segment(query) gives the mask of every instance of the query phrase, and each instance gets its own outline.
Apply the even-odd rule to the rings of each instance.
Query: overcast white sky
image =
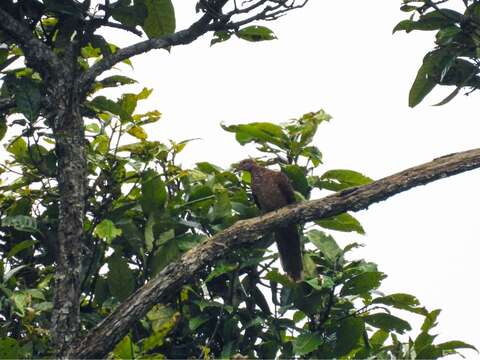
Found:
[[[281,122],[308,112],[323,108],[335,118],[323,127],[314,143],[324,152],[325,162],[324,169],[345,168],[358,170],[376,179],[446,154],[477,147],[479,142],[478,95],[460,96],[444,107],[431,107],[451,89],[437,90],[414,110],[407,107],[408,91],[425,52],[432,47],[433,33],[390,34],[394,25],[407,16],[398,10],[401,1],[372,0],[368,2],[355,1],[312,0],[307,7],[269,24],[279,38],[275,41],[253,44],[235,39],[209,48],[209,35],[190,45],[173,49],[171,53],[158,51],[134,59],[134,77],[144,86],[154,88],[154,94],[141,106],[147,109],[158,108],[165,116],[149,134],[153,140],[203,138],[189,146],[181,160],[187,165],[200,161],[209,161],[225,167],[253,153],[235,142],[233,135],[220,129],[219,122],[232,123],[262,121]],[[480,171],[473,171],[404,193],[357,214],[367,232],[365,237],[349,234],[333,234],[343,243],[359,240],[367,246],[356,254],[377,263],[388,276],[382,288],[385,292],[406,292],[416,295],[428,309],[442,308],[438,341],[458,339],[480,346],[480,332],[478,328],[480,231],[479,227]],[[179,28],[187,27],[195,17],[193,0],[175,1]],[[118,44],[125,43],[125,38],[113,38]],[[474,352],[467,352],[468,357],[475,357]]]

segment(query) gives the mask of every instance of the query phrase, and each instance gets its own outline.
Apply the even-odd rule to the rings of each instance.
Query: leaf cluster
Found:
[[[265,358],[282,357],[336,357],[351,358],[386,357],[437,358],[471,346],[458,341],[436,344],[432,333],[439,311],[427,312],[414,296],[406,294],[381,294],[378,290],[385,275],[371,262],[350,259],[350,252],[360,245],[354,243],[341,248],[329,230],[365,233],[359,221],[349,214],[319,220],[303,229],[305,280],[294,284],[280,272],[271,234],[249,248],[234,249],[228,257],[207,265],[166,302],[155,305],[144,318],[139,319],[111,354],[111,358],[204,358],[245,356]],[[204,161],[191,168],[184,168],[178,160],[188,149],[189,141],[155,140],[149,138],[148,126],[161,120],[160,111],[137,112],[138,103],[151,95],[151,89],[135,89],[136,80],[117,74],[94,81],[81,108],[84,122],[88,178],[84,235],[82,241],[81,304],[81,331],[88,331],[166,266],[186,252],[236,222],[259,214],[251,195],[249,177]],[[30,358],[51,357],[53,353],[50,334],[58,216],[59,188],[56,180],[58,156],[43,102],[47,95],[42,75],[25,66],[15,67],[23,55],[9,36],[0,33],[0,40],[8,46],[0,48],[1,100],[15,99],[15,106],[0,109],[0,136],[10,157],[0,164],[0,320],[0,358]],[[13,16],[26,20],[41,41],[60,52],[64,49],[59,32],[64,30],[71,35],[82,28],[78,65],[80,69],[87,70],[101,59],[117,51],[117,47],[96,34],[97,24],[112,26],[111,21],[135,32],[140,28],[150,37],[174,30],[175,23],[168,0],[117,1],[101,7],[102,15],[92,13],[89,2],[51,0],[47,1],[26,0],[1,3]],[[265,156],[258,160],[267,166],[276,166],[288,176],[300,202],[319,192],[339,191],[369,183],[372,179],[355,171],[343,169],[322,170],[322,152],[314,144],[314,138],[321,124],[332,118],[321,109],[281,124],[262,122],[222,126],[242,145],[252,144]],[[396,313],[398,309],[424,317],[424,324],[415,340],[400,338],[412,327]],[[267,28],[251,27],[229,32],[249,41],[270,40],[274,36]],[[130,90],[115,99],[104,94],[101,90],[128,85]]]
[[[319,221],[303,230],[305,278],[301,283],[292,283],[279,269],[272,237],[268,235],[254,246],[235,250],[227,257],[202,269],[177,293],[164,303],[155,305],[144,318],[139,319],[111,354],[112,358],[203,358],[244,356],[253,357],[351,357],[426,356],[439,357],[470,345],[459,342],[435,344],[431,332],[439,312],[427,312],[414,296],[403,294],[384,295],[377,291],[385,275],[371,262],[349,259],[349,254],[358,244],[341,247],[326,230],[365,233],[361,225],[350,213],[335,217]],[[151,90],[125,93],[116,100],[96,93],[105,87],[135,84],[134,80],[115,74],[96,83],[85,106],[88,115],[85,119],[89,181],[85,233],[83,241],[81,322],[85,332],[97,324],[119,304],[167,265],[195,246],[239,220],[256,216],[259,212],[251,198],[248,176],[203,161],[192,168],[183,168],[177,157],[187,151],[190,140],[161,142],[149,139],[146,127],[160,119],[160,112],[137,113],[137,103],[149,97]],[[8,141],[7,149],[11,156],[2,166],[9,174],[2,186],[0,205],[1,226],[0,315],[5,321],[1,329],[2,357],[39,357],[51,355],[49,324],[52,307],[55,236],[58,223],[58,190],[55,178],[56,158],[51,137],[35,107],[24,105],[19,125],[30,129]],[[337,191],[369,183],[371,179],[355,171],[338,169],[317,173],[322,164],[322,153],[312,142],[320,125],[332,118],[321,109],[282,124],[254,123],[223,126],[226,131],[233,133],[240,144],[253,144],[265,156],[258,160],[269,166],[278,165],[291,181],[300,201],[319,191]],[[409,323],[397,315],[396,310],[412,312],[426,318],[421,334],[414,340],[400,340],[400,336],[411,330]],[[35,87],[35,76],[24,76],[26,86]]]
[[[463,0],[463,10],[459,10],[457,6],[448,7],[450,1],[416,0],[404,0],[401,10],[411,14],[409,18],[398,23],[392,32],[403,31],[409,33],[413,31],[435,31],[435,47],[425,55],[423,62],[412,85],[409,96],[409,106],[413,107],[417,105],[438,85],[455,87],[453,91],[436,105],[444,105],[450,101],[463,90],[467,88],[467,94],[477,90],[480,86],[479,68],[480,40],[480,5],[476,0]]]

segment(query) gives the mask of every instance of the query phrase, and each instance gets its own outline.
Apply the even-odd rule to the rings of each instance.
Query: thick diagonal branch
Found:
[[[164,268],[157,276],[135,292],[73,347],[68,356],[74,358],[103,358],[127,333],[135,321],[143,317],[154,304],[164,301],[178,291],[182,285],[192,278],[197,271],[209,263],[228,254],[236,247],[255,242],[265,233],[290,224],[297,224],[337,215],[349,211],[356,211],[368,208],[371,204],[382,201],[392,196],[417,186],[480,167],[480,148],[469,151],[448,155],[419,166],[411,168],[364,186],[348,189],[321,199],[288,206],[262,216],[238,222],[229,228],[213,236],[210,240],[186,253],[177,261]]]

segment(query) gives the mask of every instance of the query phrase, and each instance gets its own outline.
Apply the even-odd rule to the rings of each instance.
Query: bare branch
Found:
[[[30,66],[38,71],[47,70],[50,76],[54,76],[63,70],[65,67],[58,57],[43,43],[39,39],[35,38],[29,28],[25,26],[14,18],[7,12],[0,7],[0,28],[21,47]]]
[[[223,257],[237,247],[257,241],[265,233],[279,227],[306,222],[338,215],[347,211],[357,211],[368,208],[371,204],[382,201],[392,196],[420,185],[424,185],[433,181],[464,172],[480,167],[480,148],[469,151],[448,155],[419,166],[411,168],[364,186],[348,189],[321,199],[291,205],[276,211],[252,219],[240,221],[229,228],[215,235],[208,241],[187,252],[177,261],[167,266],[154,278],[129,297],[73,347],[67,356],[71,358],[104,358],[127,333],[135,321],[142,318],[154,304],[165,301],[174,294],[203,267],[217,259]]]
[[[212,24],[212,30],[225,30],[232,29],[236,30],[240,27],[253,22],[262,20],[267,21],[275,20],[287,13],[294,10],[302,8],[310,1],[308,0],[259,0],[255,2],[252,0],[248,1],[244,1],[241,8],[236,7],[231,11],[223,16],[229,20],[222,24]],[[249,15],[246,17],[240,17],[243,15]]]

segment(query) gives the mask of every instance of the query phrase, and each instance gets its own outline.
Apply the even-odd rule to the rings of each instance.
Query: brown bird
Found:
[[[254,199],[258,207],[264,212],[269,212],[280,208],[295,202],[294,190],[287,176],[283,173],[271,170],[261,166],[251,159],[247,159],[242,161],[237,165],[237,169],[250,172],[251,176],[251,187]],[[301,251],[300,238],[296,225],[290,225],[276,230],[274,234],[282,266],[284,270],[291,279],[299,282],[302,278],[302,272],[303,268]]]

